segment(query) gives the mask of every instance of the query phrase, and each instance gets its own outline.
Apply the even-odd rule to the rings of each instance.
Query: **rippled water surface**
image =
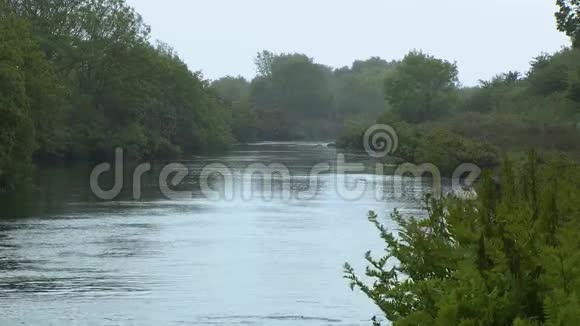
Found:
[[[26,194],[0,199],[0,325],[366,325],[378,311],[361,293],[351,291],[342,276],[342,265],[349,260],[360,272],[364,270],[364,254],[369,248],[380,254],[382,247],[374,229],[366,220],[366,211],[375,210],[385,218],[396,207],[409,214],[417,213],[421,205],[417,199],[378,199],[373,188],[357,200],[346,200],[337,193],[335,173],[321,174],[315,184],[307,173],[314,164],[336,161],[335,150],[317,144],[263,143],[238,147],[223,156],[195,157],[183,162],[191,174],[177,189],[190,191],[189,195],[168,199],[159,192],[154,171],[145,176],[142,200],[133,201],[127,191],[112,202],[98,201],[90,191],[89,180],[90,167],[62,167],[38,170],[37,186]],[[239,174],[249,163],[285,163],[291,175],[275,181],[270,192],[276,195],[287,189],[311,191],[312,196],[305,200],[260,197],[265,188],[254,183],[254,196],[248,199],[238,194],[231,200],[206,199],[200,192],[197,177],[204,166],[211,163],[222,163],[231,168],[233,181],[238,185],[248,182]],[[347,176],[348,180],[372,185],[373,174],[363,172]],[[364,157],[353,156],[346,159],[364,161]],[[125,176],[130,181],[130,169]]]

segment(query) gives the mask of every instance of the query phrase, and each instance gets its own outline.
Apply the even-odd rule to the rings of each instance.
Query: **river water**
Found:
[[[394,227],[387,217],[395,207],[405,214],[421,214],[421,202],[417,196],[377,197],[377,192],[389,193],[391,188],[373,181],[373,162],[362,155],[348,155],[346,161],[365,163],[366,170],[345,174],[346,183],[358,182],[367,186],[368,190],[353,200],[337,189],[336,150],[314,143],[260,143],[236,147],[224,155],[195,157],[179,162],[188,168],[189,174],[182,183],[171,189],[181,191],[179,195],[168,196],[159,190],[157,173],[162,163],[154,164],[154,171],[145,175],[140,200],[133,200],[130,186],[111,202],[97,199],[89,185],[91,166],[42,169],[38,171],[34,189],[10,198],[0,198],[0,325],[350,325],[370,325],[370,317],[380,314],[376,307],[359,292],[352,292],[343,276],[342,265],[348,261],[360,272],[364,272],[364,253],[369,249],[382,254],[382,243],[366,217],[368,210],[379,212],[386,226]],[[208,198],[199,185],[199,173],[212,162],[228,166],[235,187],[251,182],[252,196],[239,194],[226,198]],[[253,163],[279,163],[287,167],[290,174],[277,177],[270,188],[243,177],[243,170]],[[320,163],[329,163],[333,170],[310,176],[310,168]],[[220,190],[220,178],[213,178],[212,189]],[[132,170],[125,168],[125,179],[130,180]],[[291,190],[292,198],[282,198],[285,190]],[[302,191],[309,195],[298,199],[293,195]]]

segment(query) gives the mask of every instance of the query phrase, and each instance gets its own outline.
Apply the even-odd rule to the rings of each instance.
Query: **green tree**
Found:
[[[211,85],[211,89],[217,94],[219,98],[226,102],[230,107],[236,106],[238,103],[246,101],[250,99],[251,95],[250,83],[243,77],[239,76],[238,77],[226,76],[212,82]]]
[[[527,75],[531,91],[536,94],[546,96],[558,92],[564,91],[568,88],[569,76],[569,71],[570,65],[563,60],[566,55],[555,55],[553,56],[544,54],[537,57],[532,61],[530,70]]]
[[[256,113],[252,105],[250,84],[244,77],[232,77],[228,76],[215,81],[211,83],[211,88],[218,96],[226,107],[230,108],[232,117],[232,131],[235,138],[239,141],[246,142],[255,140],[257,136],[258,118]]]
[[[351,67],[345,67],[334,71],[333,78],[333,88],[336,110],[336,114],[342,119],[352,119],[358,117],[367,117],[374,118],[385,110],[384,81],[386,74],[397,65],[393,62],[388,62],[377,57],[374,57],[364,61],[355,61]]]
[[[461,106],[465,111],[474,111],[482,113],[490,113],[496,111],[501,111],[505,105],[506,99],[511,99],[511,95],[521,87],[522,81],[520,73],[512,71],[495,76],[489,81],[480,80],[480,86],[474,88],[460,90],[463,94],[468,93]]]
[[[275,59],[277,55],[269,51],[265,50],[258,53],[254,61],[258,75],[262,77],[271,77],[272,73],[272,68]]]
[[[385,82],[385,90],[386,98],[393,110],[404,120],[410,122],[419,122],[431,120],[442,116],[456,104],[457,96],[458,71],[456,65],[447,61],[437,59],[421,52],[413,51],[406,56],[393,72],[387,75]]]
[[[31,161],[32,154],[40,145],[46,150],[53,149],[58,137],[58,131],[52,128],[59,128],[59,113],[57,105],[60,89],[51,67],[38,47],[30,32],[28,24],[23,20],[4,10],[0,10],[0,185],[0,189],[14,188],[17,180],[26,177]]]
[[[46,78],[35,77],[26,81],[35,84],[40,93],[47,95],[33,97],[45,106],[49,105],[64,109],[64,115],[57,115],[45,110],[33,114],[40,147],[36,153],[60,153],[70,158],[88,157],[99,158],[111,155],[114,147],[124,147],[130,157],[137,158],[147,156],[174,156],[181,153],[223,148],[231,141],[231,113],[219,103],[200,74],[191,72],[171,48],[164,44],[154,46],[149,43],[149,28],[135,11],[122,0],[58,0],[51,2],[36,0],[7,0],[7,7],[20,18],[29,22],[34,36],[57,72],[60,79],[66,87],[66,96],[49,96],[57,93]],[[61,127],[57,128],[46,121],[59,121]],[[52,130],[58,130],[52,135],[48,133]],[[42,75],[42,71],[36,70],[37,75]]]
[[[560,10],[556,12],[557,26],[559,31],[563,32],[572,39],[573,44],[574,48],[580,46],[580,1],[576,0],[557,0],[556,3]]]
[[[286,137],[295,138],[316,137],[328,133],[329,121],[334,121],[334,112],[332,86],[332,72],[328,67],[316,63],[310,58],[302,54],[287,54],[275,55],[265,50],[256,60],[257,67],[259,74],[252,82],[251,87],[252,101],[258,115],[266,117],[271,122],[262,124],[260,136],[269,139],[273,137]],[[272,124],[272,118],[281,121],[288,119],[290,124],[273,123],[285,130],[269,128]]]
[[[276,58],[272,67],[272,76],[271,80],[273,89],[278,98],[278,105],[280,109],[287,111],[290,116],[298,116],[312,118],[327,118],[332,116],[332,94],[330,88],[330,81],[331,73],[329,67],[314,63],[312,59],[304,55],[295,54],[291,55],[282,55]]]

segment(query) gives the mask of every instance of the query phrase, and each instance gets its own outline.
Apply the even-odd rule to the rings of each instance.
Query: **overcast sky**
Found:
[[[389,60],[402,58],[409,50],[420,49],[436,56],[458,62],[461,83],[472,86],[480,79],[488,79],[498,73],[510,70],[526,71],[532,58],[542,52],[553,52],[568,44],[568,39],[556,30],[554,15],[556,8],[553,0],[314,0],[127,0],[152,28],[152,37],[172,45],[193,71],[201,70],[206,78],[215,79],[227,75],[241,75],[251,79],[255,74],[253,59],[257,52],[265,49],[277,52],[298,52],[307,54],[317,62],[334,67],[349,65],[355,60],[378,56]]]

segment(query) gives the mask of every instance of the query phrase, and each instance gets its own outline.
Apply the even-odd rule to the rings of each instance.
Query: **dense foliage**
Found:
[[[492,168],[498,166],[500,155],[500,151],[488,142],[482,141],[475,141],[468,137],[462,136],[446,127],[432,127],[428,125],[414,125],[400,121],[395,121],[386,117],[381,117],[376,121],[382,124],[386,123],[392,126],[398,135],[398,149],[388,160],[396,162],[409,162],[419,164],[427,163],[434,164],[444,176],[450,177],[456,168],[464,163],[472,163],[484,168]],[[348,123],[341,136],[337,139],[336,144],[339,148],[362,149],[364,145],[364,136],[369,124],[363,123]]]
[[[449,172],[461,163],[475,163],[485,167],[497,166],[499,153],[517,154],[532,148],[540,152],[565,152],[576,158],[580,157],[580,49],[566,48],[552,55],[544,54],[532,60],[530,71],[525,75],[515,72],[501,74],[488,81],[481,81],[478,87],[460,88],[455,85],[455,67],[451,64],[414,51],[399,65],[388,73],[386,79],[387,87],[385,92],[388,103],[385,113],[375,118],[374,123],[384,123],[394,126],[399,136],[400,149],[395,155],[405,160],[416,163],[434,163],[444,172]],[[360,149],[365,131],[372,123],[348,123],[337,140],[338,147]]]
[[[385,96],[388,101],[387,110],[374,121],[389,124],[397,130],[400,145],[396,155],[405,160],[417,163],[433,163],[447,174],[463,162],[475,163],[482,167],[496,168],[502,151],[508,157],[519,157],[527,149],[532,148],[542,153],[544,158],[563,155],[569,158],[538,160],[534,151],[526,162],[515,167],[507,158],[500,172],[488,172],[479,180],[478,197],[473,201],[452,197],[427,199],[426,216],[421,218],[403,216],[396,210],[391,217],[399,226],[395,231],[387,230],[373,211],[368,218],[378,230],[386,246],[386,255],[377,259],[368,252],[366,259],[369,264],[364,277],[360,277],[349,264],[345,264],[345,277],[372,300],[394,325],[578,325],[580,321],[580,271],[577,267],[580,260],[580,243],[576,234],[580,228],[580,168],[576,163],[580,157],[580,98],[579,1],[556,0],[561,10],[556,15],[559,29],[571,37],[573,45],[554,54],[543,54],[533,59],[529,73],[507,72],[477,86],[462,88],[457,85],[455,65],[418,52],[412,52],[386,76]],[[336,142],[339,147],[360,149],[368,123],[350,123]]]
[[[317,63],[311,58],[302,54],[277,54],[266,51],[257,54],[255,62],[258,75],[252,80],[248,81],[241,77],[225,77],[212,82],[212,88],[221,99],[224,104],[232,109],[234,134],[239,141],[246,141],[256,139],[276,140],[329,139],[336,137],[345,120],[371,121],[385,109],[383,87],[385,74],[396,66],[396,62],[391,63],[376,57],[363,61],[355,61],[352,66],[333,69]]]
[[[573,162],[558,160],[539,166],[535,155],[531,154],[529,160],[520,168],[514,168],[509,161],[504,164],[499,188],[489,173],[481,180],[478,199],[474,201],[450,198],[428,200],[427,216],[423,218],[405,217],[395,211],[391,218],[400,226],[394,233],[386,229],[372,211],[368,218],[378,230],[386,245],[385,257],[375,258],[369,252],[366,257],[369,264],[365,275],[374,281],[370,285],[358,276],[350,265],[345,266],[345,277],[372,299],[394,325],[578,325],[580,321],[580,242],[576,232],[580,229],[580,189],[578,183],[580,168]]]
[[[211,83],[211,88],[220,100],[223,105],[231,109],[232,119],[232,131],[235,139],[241,142],[248,142],[256,140],[258,136],[258,121],[257,114],[252,104],[251,95],[251,90],[249,82],[244,77],[223,77]]]
[[[302,54],[290,54],[274,55],[266,50],[256,58],[257,70],[261,73],[252,82],[252,98],[257,111],[267,123],[260,130],[260,137],[268,139],[284,139],[306,137],[300,133],[310,133],[314,131],[320,131],[321,127],[329,127],[326,122],[333,119],[333,98],[331,90],[331,80],[332,72],[328,67],[314,63],[312,59]],[[311,129],[318,124],[319,128]],[[313,125],[304,125],[309,122]]]
[[[580,47],[580,1],[576,0],[556,0],[557,5],[559,6],[559,10],[556,14],[557,21],[559,30],[566,33],[572,40],[575,47]]]
[[[61,122],[62,117],[59,97],[63,95],[63,90],[55,75],[54,69],[46,59],[34,40],[26,21],[10,15],[3,9],[0,13],[0,189],[12,187],[15,179],[25,177],[28,173],[33,152],[39,148],[52,150],[58,147],[63,138],[59,130],[54,128]]]
[[[219,103],[199,73],[193,73],[168,46],[161,44],[154,46],[149,43],[149,27],[144,24],[140,16],[122,0],[58,0],[54,1],[32,0],[5,0],[0,3],[0,124],[0,189],[11,187],[22,173],[17,172],[29,166],[32,157],[42,161],[67,158],[86,158],[99,159],[111,155],[114,147],[123,147],[132,158],[173,156],[181,153],[223,148],[231,141],[231,112]]]
[[[343,119],[347,119],[370,120],[376,116],[384,112],[386,103],[383,88],[385,78],[389,72],[393,71],[397,66],[399,62],[388,62],[378,57],[374,57],[363,61],[359,60],[354,62],[351,67],[344,67],[334,71],[334,87],[336,111],[339,117]]]
[[[446,112],[454,107],[457,95],[458,71],[456,65],[433,57],[420,52],[413,51],[407,55],[392,73],[388,74],[385,80],[385,94],[393,112],[405,121],[412,122],[420,122],[444,116]]]
[[[131,158],[178,156],[183,153],[222,149],[232,141],[324,139],[336,139],[340,147],[360,148],[363,131],[375,122],[395,125],[401,135],[400,158],[418,163],[433,162],[446,171],[459,162],[472,162],[487,166],[497,165],[499,152],[535,148],[540,151],[564,151],[580,157],[577,124],[580,120],[580,50],[572,48],[550,55],[543,54],[534,59],[527,75],[509,71],[475,87],[463,87],[458,83],[456,64],[414,50],[400,61],[389,62],[377,57],[355,61],[351,66],[333,69],[303,54],[262,51],[255,59],[257,76],[250,81],[240,77],[226,77],[209,83],[197,72],[192,72],[168,45],[149,43],[149,28],[138,14],[122,0],[2,0],[0,4],[0,56],[1,98],[0,189],[9,187],[28,170],[32,161],[108,158],[116,147],[123,147]],[[559,29],[575,39],[578,27],[578,1],[558,0],[560,10],[556,15]]]

